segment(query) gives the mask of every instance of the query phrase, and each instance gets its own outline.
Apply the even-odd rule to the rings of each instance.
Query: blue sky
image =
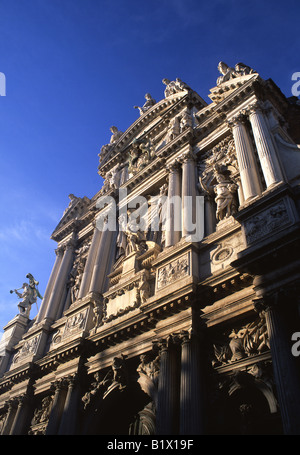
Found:
[[[144,96],[147,91],[158,101],[163,98],[163,78],[174,79],[178,76],[206,99],[218,76],[217,65],[221,59],[231,66],[240,61],[256,69],[264,79],[272,78],[286,96],[291,96],[292,74],[300,70],[299,0],[274,1],[212,0],[23,0],[0,0],[0,70],[6,77],[6,95],[0,98],[0,331],[17,313],[17,298],[8,291],[21,286],[28,271],[40,281],[39,289],[43,295],[54,261],[55,242],[49,239],[69,201],[68,194],[91,197],[101,188],[102,180],[97,173],[98,154],[102,145],[110,140],[110,126],[114,125],[124,132],[139,115],[133,106],[144,104]],[[37,308],[32,308],[31,317],[35,316]]]

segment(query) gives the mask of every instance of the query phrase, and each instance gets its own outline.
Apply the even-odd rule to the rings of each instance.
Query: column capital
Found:
[[[247,119],[247,111],[244,109],[242,110],[233,116],[227,116],[227,126],[231,129],[245,123]]]
[[[57,257],[58,255],[58,257],[63,255],[64,251],[64,246],[59,246],[59,247],[55,249],[55,253]]]
[[[196,161],[196,157],[191,148],[189,148],[189,149],[185,151],[178,157],[178,161],[183,164],[184,163],[190,161]]]
[[[169,163],[166,167],[167,172],[170,173],[177,173],[180,169],[180,163],[176,160],[175,160],[171,163]]]

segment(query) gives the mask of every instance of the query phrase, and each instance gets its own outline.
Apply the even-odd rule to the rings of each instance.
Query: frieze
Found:
[[[290,218],[288,213],[287,208],[283,200],[282,200],[275,204],[274,204],[265,210],[246,220],[244,224],[245,235],[247,243],[250,244],[255,242],[265,237],[274,231],[279,230],[290,222]]]
[[[34,337],[33,337],[26,341],[22,347],[14,356],[12,361],[12,365],[14,366],[18,363],[23,362],[29,357],[30,357],[34,356],[37,352],[39,343],[41,336],[41,334],[39,334]]]
[[[190,275],[190,260],[189,255],[187,252],[186,254],[167,264],[159,268],[157,274],[157,289],[161,289],[170,284],[180,279]]]

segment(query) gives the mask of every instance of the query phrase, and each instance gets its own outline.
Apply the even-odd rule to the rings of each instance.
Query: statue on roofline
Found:
[[[10,290],[10,293],[16,293],[19,298],[22,299],[18,304],[19,310],[22,315],[29,317],[31,307],[34,302],[35,304],[38,298],[42,299],[43,298],[40,293],[37,287],[39,282],[35,280],[32,274],[28,273],[25,277],[29,279],[29,283],[23,283],[22,287],[18,289]],[[23,289],[23,293],[17,291]]]
[[[134,108],[139,110],[140,114],[141,115],[151,108],[153,106],[157,103],[156,102],[151,96],[149,93],[146,93],[145,96],[146,101],[142,107],[138,106],[134,106]]]
[[[177,77],[175,81],[170,81],[169,79],[165,78],[162,81],[166,86],[164,93],[165,97],[167,97],[180,92],[187,90],[191,90],[189,86],[184,82],[180,79],[178,78]]]
[[[217,84],[218,86],[222,84],[223,83],[235,78],[255,73],[257,72],[250,67],[242,63],[237,63],[234,68],[230,67],[225,63],[222,60],[218,65],[218,69],[221,75],[222,76],[219,76],[217,80]]]

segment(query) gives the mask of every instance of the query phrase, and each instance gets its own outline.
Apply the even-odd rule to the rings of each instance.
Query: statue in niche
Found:
[[[220,221],[233,215],[237,211],[236,196],[236,192],[238,187],[229,177],[229,171],[222,171],[216,166],[215,176],[217,183],[214,187],[215,195],[216,193],[215,201],[217,205],[217,209],[216,214],[217,221]]]
[[[70,292],[71,304],[73,304],[77,299],[84,270],[85,262],[86,258],[86,254],[89,249],[91,242],[87,242],[74,252],[76,254],[75,258],[72,270],[71,270],[67,284],[67,288],[68,288]]]
[[[208,195],[209,199],[212,199],[214,194],[214,199],[217,205],[216,216],[217,221],[220,221],[229,217],[237,212],[237,199],[236,194],[238,187],[230,177],[230,172],[225,165],[215,164],[212,170],[208,173],[204,172],[202,176],[199,176],[199,180],[200,188]]]
[[[130,212],[129,214],[128,221],[125,228],[126,241],[126,245],[125,254],[127,255],[134,252],[140,252],[146,249],[146,236],[144,232],[140,231],[138,224],[130,215]]]
[[[146,101],[142,107],[136,106],[134,106],[134,108],[139,110],[140,114],[141,115],[151,108],[153,106],[157,103],[156,102],[151,96],[149,93],[146,93],[145,96]]]
[[[126,235],[125,233],[127,221],[127,217],[125,213],[121,213],[121,214],[118,218],[119,229],[116,244],[117,242],[117,253],[116,260],[120,257],[125,254],[127,241],[126,240]]]
[[[242,63],[237,63],[234,68],[230,67],[225,63],[221,61],[218,65],[218,69],[222,76],[220,76],[217,80],[217,85],[221,85],[221,84],[230,80],[237,77],[244,76],[250,74],[256,73],[257,72],[250,67]]]
[[[29,317],[30,311],[32,304],[37,302],[37,298],[43,299],[40,293],[37,286],[38,286],[39,282],[35,280],[32,274],[28,273],[25,277],[29,279],[29,283],[23,283],[22,287],[14,290],[10,290],[10,294],[11,293],[15,292],[18,297],[23,300],[18,303],[18,307],[21,314],[25,316]],[[17,291],[23,289],[22,293]]]
[[[150,292],[149,275],[148,271],[144,270],[141,275],[140,282],[138,288],[139,291],[141,304],[145,303],[150,296]]]
[[[180,125],[180,132],[182,132],[187,128],[191,128],[192,126],[192,118],[188,111],[186,109],[181,116]]]
[[[170,121],[169,125],[166,139],[168,143],[169,142],[171,141],[180,134],[180,119],[179,117],[175,117]]]
[[[53,397],[49,396],[48,396],[44,398],[43,399],[41,403],[41,408],[37,408],[34,412],[34,415],[31,422],[31,425],[35,425],[48,420],[50,413],[53,400]]]

